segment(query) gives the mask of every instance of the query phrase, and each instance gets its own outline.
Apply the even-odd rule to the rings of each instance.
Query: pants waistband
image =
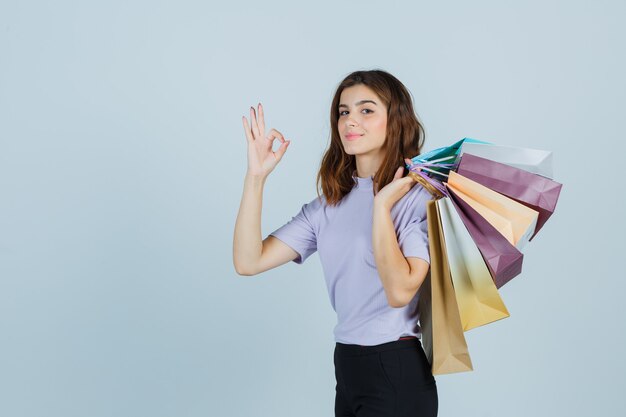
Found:
[[[352,344],[347,344],[336,342],[336,351],[340,354],[352,356],[364,355],[386,351],[411,347],[416,347],[421,346],[420,339],[414,336],[407,337],[403,337],[397,340],[377,345],[367,346]]]

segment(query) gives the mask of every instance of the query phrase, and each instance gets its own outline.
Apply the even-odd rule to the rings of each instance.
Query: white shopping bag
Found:
[[[476,244],[463,223],[461,218],[448,197],[436,201],[439,212],[447,258],[461,319],[462,326],[464,331],[508,317],[509,313],[501,298],[487,266]]]
[[[480,144],[468,142],[464,142],[461,147],[459,154],[467,153],[508,165],[553,179],[552,156],[552,151],[509,146]]]

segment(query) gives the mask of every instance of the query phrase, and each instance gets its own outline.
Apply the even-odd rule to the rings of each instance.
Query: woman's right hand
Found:
[[[241,116],[248,144],[248,174],[265,178],[275,167],[281,159],[291,141],[285,140],[283,135],[275,129],[271,129],[267,136],[265,136],[264,111],[260,102],[258,108],[258,121],[255,110],[252,106],[250,110],[251,127],[245,116]],[[275,153],[272,149],[273,145],[275,139],[280,140],[281,144]]]

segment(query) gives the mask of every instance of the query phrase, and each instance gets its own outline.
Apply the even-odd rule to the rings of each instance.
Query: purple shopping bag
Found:
[[[523,254],[513,245],[494,227],[475,210],[468,204],[460,198],[449,188],[447,188],[452,203],[479,250],[488,268],[497,288],[501,287],[513,278],[521,273],[522,269]]]
[[[456,172],[464,176],[539,212],[536,228],[533,234],[529,240],[532,240],[554,211],[562,188],[562,184],[540,175],[534,173],[467,153],[463,153],[462,157]]]

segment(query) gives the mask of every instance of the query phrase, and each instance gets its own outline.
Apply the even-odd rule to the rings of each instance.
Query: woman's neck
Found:
[[[365,178],[374,176],[378,170],[382,162],[383,155],[379,153],[380,154],[375,155],[371,155],[365,154],[356,156],[356,174],[358,177]]]

